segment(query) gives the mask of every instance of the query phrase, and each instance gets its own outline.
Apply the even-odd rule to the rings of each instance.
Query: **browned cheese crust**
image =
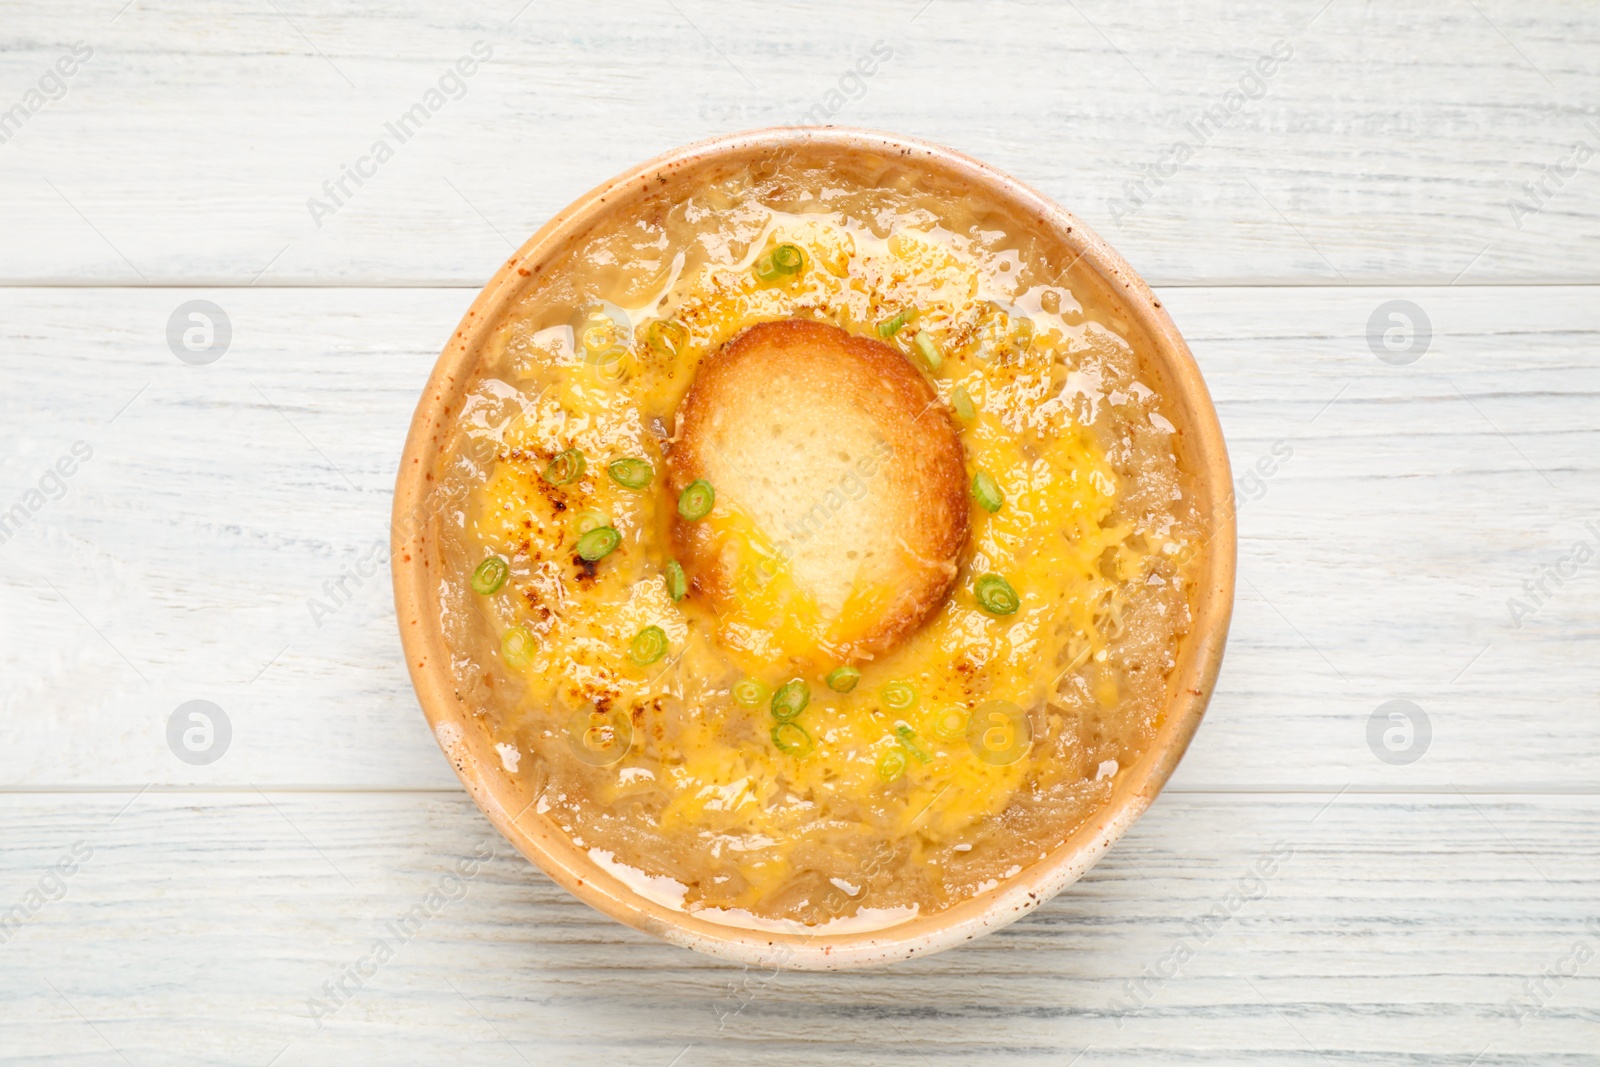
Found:
[[[949,595],[969,529],[964,457],[952,418],[932,386],[907,358],[876,339],[860,337],[828,324],[796,319],[751,326],[703,361],[679,410],[667,467],[671,501],[698,478],[713,484],[718,508],[737,508],[786,557],[795,584],[835,626],[819,661],[862,661],[884,653],[922,625]],[[751,582],[718,535],[719,523],[684,521],[673,507],[670,536],[674,550],[691,579],[693,589],[722,614],[740,609],[739,582]]]

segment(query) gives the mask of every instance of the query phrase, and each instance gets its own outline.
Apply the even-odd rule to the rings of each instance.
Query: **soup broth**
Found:
[[[886,161],[871,170],[816,169],[778,161],[708,179],[686,193],[670,186],[577,241],[536,276],[487,344],[439,476],[443,611],[459,692],[546,817],[598,862],[654,898],[716,920],[748,926],[873,928],[948,907],[998,884],[1045,856],[1107,801],[1118,773],[1141,755],[1161,723],[1179,645],[1190,625],[1188,566],[1201,534],[1159,387],[1141,368],[1142,338],[1102,287],[1001,212]],[[783,529],[761,529],[722,493],[703,519],[748,580],[733,605],[711,605],[673,557],[668,527],[682,503],[664,488],[678,410],[701,362],[751,325],[794,318],[821,321],[894,347],[930,382],[959,436],[972,489],[969,531],[951,593],[920,629],[884,653],[847,663],[830,643],[830,621],[803,607],[784,562],[870,494],[895,455],[869,446],[842,456],[837,480]]]

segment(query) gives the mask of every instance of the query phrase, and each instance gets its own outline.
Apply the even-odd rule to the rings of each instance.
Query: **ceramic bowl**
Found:
[[[395,491],[391,560],[397,613],[407,665],[423,711],[466,789],[502,834],[555,882],[608,916],[668,941],[745,964],[813,969],[859,968],[937,952],[1003,927],[1038,906],[1082,876],[1150,805],[1178,763],[1200,723],[1220,665],[1234,596],[1235,532],[1230,470],[1216,414],[1197,366],[1161,302],[1121,257],[1079,219],[1005,173],[951,150],[891,134],[836,128],[772,128],[695,143],[646,162],[594,189],[551,219],[500,267],[453,331],[424,389],[404,449]],[[539,284],[541,267],[609,214],[627,209],[638,200],[781,157],[838,159],[853,155],[867,163],[887,161],[971,191],[1058,247],[1071,265],[1070,285],[1099,288],[1096,298],[1118,305],[1137,331],[1142,375],[1163,395],[1181,465],[1188,473],[1207,532],[1193,565],[1192,630],[1183,640],[1169,687],[1169,704],[1152,743],[1136,763],[1118,774],[1110,801],[1047,856],[989,891],[949,908],[879,930],[833,934],[780,933],[723,925],[648,899],[596,864],[553,823],[533,810],[524,786],[504,771],[485,731],[456,696],[450,656],[438,621],[439,548],[428,504],[456,412],[472,382],[481,347],[504,312],[527,287]]]

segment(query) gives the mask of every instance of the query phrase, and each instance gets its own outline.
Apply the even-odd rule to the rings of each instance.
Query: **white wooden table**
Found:
[[[9,1],[0,12],[0,110],[0,225],[0,511],[17,519],[0,551],[0,1062],[66,1064],[710,1064],[789,1063],[1600,1064],[1600,359],[1600,165],[1573,146],[1600,149],[1600,10],[1576,0],[1425,0],[1400,10],[1348,0],[1195,4],[941,0],[867,4],[636,0],[608,4],[113,0]],[[1163,799],[1084,881],[1021,923],[969,947],[874,973],[750,974],[616,926],[553,887],[495,834],[460,790],[423,723],[400,661],[385,576],[365,580],[318,626],[306,606],[386,540],[391,480],[410,410],[443,339],[497,262],[560,205],[636,160],[704,135],[801,119],[808,113],[946,142],[1011,171],[1084,216],[1157,286],[1211,382],[1238,473],[1287,448],[1293,455],[1242,487],[1240,589],[1231,645],[1207,722]],[[323,192],[480,40],[493,52],[417,132],[334,206]],[[168,320],[188,300],[214,301],[232,326],[227,351],[206,366],[173,355]],[[176,709],[193,699],[214,702],[231,727],[202,764],[167,732]],[[430,918],[402,937],[389,924],[420,903]],[[444,876],[473,855],[492,856],[461,884]],[[382,938],[394,956],[376,970],[358,964]],[[1410,735],[1381,705],[1412,702]]]

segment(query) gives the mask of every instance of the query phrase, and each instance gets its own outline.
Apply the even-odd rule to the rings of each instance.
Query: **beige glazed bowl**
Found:
[[[500,832],[553,880],[606,915],[671,942],[742,963],[812,969],[859,968],[937,952],[1008,924],[1081,877],[1149,806],[1175,768],[1200,723],[1220,666],[1234,595],[1235,535],[1231,471],[1213,405],[1190,352],[1160,302],[1122,258],[1079,220],[1036,192],[989,166],[945,148],[884,133],[845,129],[773,128],[692,144],[638,166],[589,192],[544,225],[485,286],[444,348],[419,402],[403,452],[394,501],[392,538],[395,602],[407,663],[422,709],[463,784]],[[463,397],[476,377],[481,348],[505,311],[529,287],[541,284],[541,269],[612,212],[740,169],[769,165],[773,158],[809,156],[899,167],[956,187],[1031,229],[1069,265],[1062,280],[1125,313],[1146,379],[1161,393],[1206,536],[1192,568],[1192,630],[1182,641],[1163,720],[1143,757],[1117,776],[1112,797],[1101,810],[1042,859],[982,895],[887,928],[835,934],[781,933],[719,924],[645,898],[597,864],[555,824],[535,811],[523,785],[506,772],[473,711],[459,700],[439,618],[440,550],[430,499]]]

